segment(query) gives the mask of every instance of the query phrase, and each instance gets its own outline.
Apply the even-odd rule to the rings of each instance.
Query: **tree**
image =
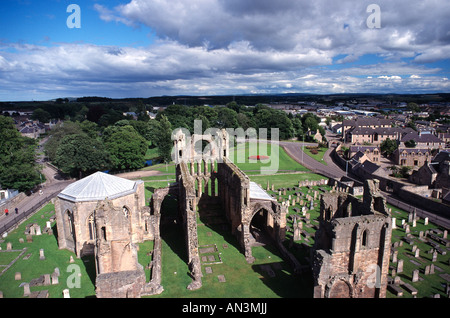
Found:
[[[156,145],[159,149],[159,153],[163,161],[167,163],[171,161],[171,153],[173,145],[172,142],[172,127],[169,121],[166,116],[162,115],[160,120],[157,126],[159,130],[157,133],[153,132],[153,136]]]
[[[0,116],[0,184],[3,189],[15,189],[24,192],[30,190],[35,186],[40,183],[39,166],[35,162],[35,156],[36,142],[32,139],[26,137],[22,137],[15,127],[12,119],[8,117]]]
[[[49,122],[51,118],[51,114],[41,108],[36,108],[38,109],[35,109],[30,119],[37,120],[42,123],[47,123]]]
[[[407,141],[403,144],[405,144],[405,147],[410,148],[414,148],[416,147],[416,143],[415,141],[411,139],[412,140]]]
[[[398,146],[396,141],[388,138],[382,142],[380,146],[381,152],[387,157],[391,155],[397,148]]]
[[[46,155],[50,161],[54,161],[56,157],[56,153],[62,139],[68,135],[77,134],[82,134],[83,131],[79,124],[70,121],[66,121],[50,132],[48,141],[44,144],[44,150]]]
[[[110,126],[104,131],[110,130],[107,134],[103,136],[105,148],[106,148],[110,155],[111,164],[113,169],[117,170],[132,169],[139,169],[144,167],[145,154],[148,148],[148,143],[132,126],[128,125],[126,126]]]
[[[69,135],[63,138],[56,152],[55,165],[59,167],[63,172],[75,177],[76,176],[81,178],[85,175],[88,175],[94,172],[107,170],[110,164],[108,152],[104,148],[103,144],[85,134],[78,134],[76,135]]]

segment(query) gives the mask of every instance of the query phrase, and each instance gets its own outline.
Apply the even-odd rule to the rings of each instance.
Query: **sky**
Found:
[[[450,0],[444,0],[216,0],[0,0],[0,101],[47,100],[63,97],[100,96],[114,98],[186,95],[224,95],[302,93],[321,94],[354,93],[423,93],[450,92]],[[72,9],[72,3],[80,9]]]

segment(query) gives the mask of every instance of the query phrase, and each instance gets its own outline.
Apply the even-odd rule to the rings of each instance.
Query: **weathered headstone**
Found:
[[[44,249],[40,249],[40,254],[39,259],[41,260],[45,260]]]
[[[49,274],[44,274],[44,286],[52,285],[51,284],[51,275]]]
[[[58,279],[59,275],[55,272],[53,274],[52,272],[51,279],[51,283],[52,285],[56,285],[59,284],[59,277]]]
[[[29,296],[31,293],[30,289],[30,285],[27,283],[26,282],[23,286],[24,290],[24,294],[22,295],[26,296]]]
[[[396,223],[396,218],[392,218],[392,229],[396,229],[397,228]]]
[[[403,261],[404,263],[403,259],[399,259],[397,263],[397,273],[402,273],[403,271]]]
[[[392,257],[392,262],[395,263],[397,262],[398,252],[396,249],[394,252],[393,250]]]
[[[417,269],[413,271],[412,274],[412,282],[417,282],[419,279],[419,270]]]
[[[69,289],[64,289],[63,292],[63,298],[70,298],[70,293]]]
[[[7,249],[5,250],[10,251],[12,250],[12,243],[11,242],[7,242]]]
[[[16,281],[20,281],[22,279],[21,274],[21,272],[16,272],[15,275],[15,279]]]
[[[437,258],[437,252],[435,249],[432,256],[432,262],[436,262]]]

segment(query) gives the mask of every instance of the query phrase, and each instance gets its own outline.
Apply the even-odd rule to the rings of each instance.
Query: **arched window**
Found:
[[[73,222],[73,215],[68,209],[66,212],[67,222],[67,224],[69,228],[70,234],[73,234],[74,230],[73,225],[74,227]]]
[[[125,205],[123,208],[123,213],[126,218],[128,218],[130,213],[129,214],[129,210]]]

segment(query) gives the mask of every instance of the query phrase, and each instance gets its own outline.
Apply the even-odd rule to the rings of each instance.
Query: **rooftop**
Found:
[[[266,200],[275,201],[275,199],[273,198],[257,184],[254,182],[250,182],[250,198],[253,199]]]
[[[101,172],[97,172],[66,187],[58,196],[59,198],[74,202],[97,201],[107,199],[113,199],[133,193],[135,193],[138,185],[144,181],[133,181],[114,176]]]

